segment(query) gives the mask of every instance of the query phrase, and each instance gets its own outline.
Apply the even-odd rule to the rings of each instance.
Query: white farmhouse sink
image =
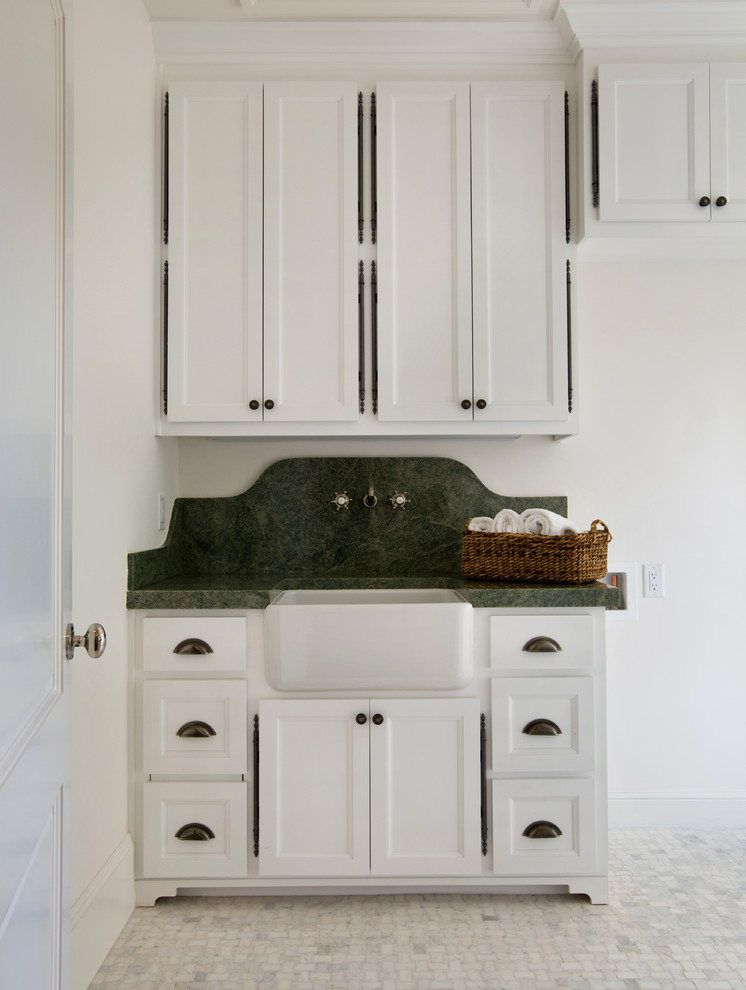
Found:
[[[279,691],[325,690],[433,690],[456,689],[466,686],[473,677],[473,631],[472,606],[456,592],[444,589],[414,589],[380,590],[357,589],[353,590],[295,590],[280,593],[265,610],[265,659],[268,682]]]

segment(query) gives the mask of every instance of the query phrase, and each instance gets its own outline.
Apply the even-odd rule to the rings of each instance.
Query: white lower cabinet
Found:
[[[260,702],[260,874],[270,876],[477,875],[480,871],[479,699],[289,700]]]
[[[267,679],[264,658],[264,614],[261,610],[139,614],[132,619],[136,662],[134,799],[138,904],[145,905],[185,889],[370,891],[386,889],[564,890],[587,894],[596,904],[607,901],[604,639],[604,614],[601,608],[476,609],[474,613],[474,674],[470,684],[457,691],[427,691],[414,698],[376,689],[375,696],[331,697],[275,690]]]

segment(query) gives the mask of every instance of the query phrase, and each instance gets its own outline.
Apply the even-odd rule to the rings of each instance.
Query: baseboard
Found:
[[[108,953],[134,909],[135,903],[134,876],[134,849],[131,837],[128,833],[119,844],[82,894],[71,907],[71,990],[87,990]]]
[[[746,794],[729,794],[675,793],[661,794],[639,793],[610,793],[609,798],[609,827],[671,827],[694,828],[746,828]]]

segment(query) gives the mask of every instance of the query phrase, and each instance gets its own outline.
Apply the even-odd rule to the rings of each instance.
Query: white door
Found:
[[[567,419],[567,328],[564,163],[564,87],[558,82],[501,83],[472,84],[472,171],[474,391],[476,421],[559,420]]]
[[[599,216],[601,220],[638,221],[709,221],[711,212],[709,113],[709,68],[707,64],[600,65],[598,72],[599,102]],[[700,206],[703,196],[708,202]]]
[[[471,225],[469,83],[380,83],[377,87],[378,325],[378,420],[472,422]]]
[[[64,472],[65,322],[70,312],[65,265],[65,224],[70,176],[66,175],[65,80],[65,16],[61,0],[4,0],[0,7],[0,309],[2,324],[2,360],[0,364],[0,628],[3,636],[0,669],[0,986],[38,990],[67,988],[69,964],[69,879],[67,845],[70,757],[70,687],[63,640],[69,598],[70,572],[67,537],[69,476]]]
[[[340,700],[263,700],[259,707],[260,751],[260,874],[264,876],[361,876],[369,873],[369,756],[368,701]]]
[[[723,63],[710,65],[711,179],[712,219],[716,221],[746,220],[746,67],[742,64]]]
[[[480,793],[479,700],[469,699],[387,699],[370,701],[371,791],[371,874],[376,875],[434,876],[477,875],[481,872],[480,835]]]
[[[169,134],[168,321],[167,359],[168,419],[173,422],[262,421],[262,83],[222,82],[181,83],[170,85],[168,110]]]
[[[264,421],[342,421],[358,419],[358,380],[357,107],[357,88],[351,83],[302,82],[265,84],[264,91],[265,202],[264,300]]]

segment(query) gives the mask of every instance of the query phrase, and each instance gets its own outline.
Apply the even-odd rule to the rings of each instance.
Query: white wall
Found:
[[[72,818],[73,990],[87,986],[134,904],[132,845],[128,830],[128,638],[125,605],[127,551],[158,545],[163,535],[157,532],[157,492],[174,496],[177,452],[172,443],[154,440],[153,395],[157,309],[156,176],[155,62],[149,22],[140,0],[74,0],[74,176],[73,617],[80,632],[92,621],[102,621],[108,633],[108,647],[102,659],[94,662],[80,649],[73,662],[73,801]]]
[[[454,440],[229,442],[181,439],[179,494],[195,496],[236,494],[252,483],[266,465],[281,457],[305,455],[443,455],[463,460],[489,488],[508,495],[567,494],[572,518],[584,524],[601,517],[613,532],[610,560],[665,563],[666,598],[640,600],[637,620],[613,618],[608,623],[609,780],[612,824],[746,825],[746,774],[741,737],[743,699],[746,695],[746,655],[742,627],[746,549],[746,458],[744,436],[746,425],[746,281],[744,264],[703,262],[654,263],[594,261],[579,264],[577,336],[581,350],[581,434],[560,444],[540,437],[514,441]]]

